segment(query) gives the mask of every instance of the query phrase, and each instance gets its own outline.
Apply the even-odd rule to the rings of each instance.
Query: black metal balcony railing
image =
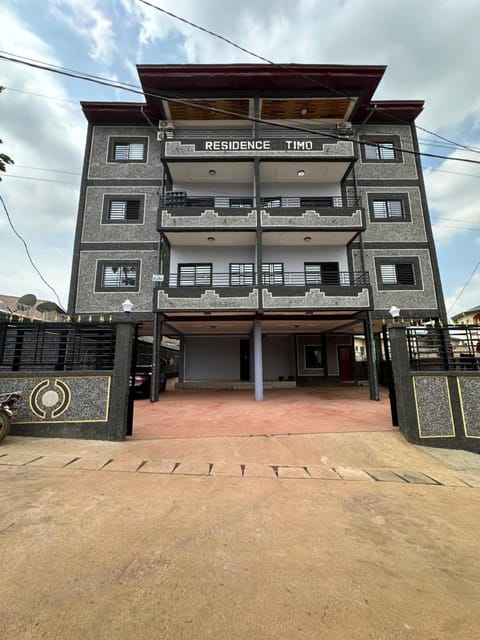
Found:
[[[354,207],[361,206],[359,198],[351,196],[269,196],[261,198],[260,203],[261,208],[294,208],[309,209]],[[191,208],[254,208],[254,199],[250,197],[243,197],[223,195],[219,196],[189,196],[184,192],[177,191],[168,193],[161,201],[161,206],[168,208],[186,207]]]
[[[165,274],[163,282],[159,282],[156,286],[161,289],[175,287],[215,288],[240,286],[244,287],[265,286],[263,287],[281,286],[314,287],[335,287],[366,286],[370,284],[369,272],[341,272],[321,274],[307,274],[303,272],[263,273],[250,273],[246,274],[230,273],[216,273],[204,274],[193,277],[185,277],[180,274]]]

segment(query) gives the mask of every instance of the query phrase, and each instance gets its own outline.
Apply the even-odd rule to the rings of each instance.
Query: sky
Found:
[[[221,35],[276,63],[388,65],[374,99],[425,100],[425,109],[416,122],[422,152],[446,156],[445,160],[424,157],[422,163],[448,315],[480,305],[480,88],[478,80],[480,1],[468,0],[296,0],[150,0],[154,4]],[[0,60],[0,149],[16,161],[1,177],[0,192],[14,227],[25,240],[33,260],[50,289],[30,264],[21,240],[14,233],[0,202],[0,296],[33,293],[39,298],[67,303],[86,129],[79,101],[137,101],[139,97],[124,91]],[[136,0],[0,0],[1,52],[138,86],[135,64],[254,63],[259,61],[224,42]],[[427,133],[425,129],[451,141],[447,142]]]

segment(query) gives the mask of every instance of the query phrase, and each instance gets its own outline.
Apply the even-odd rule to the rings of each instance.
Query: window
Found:
[[[253,202],[252,198],[230,198],[230,202],[229,203],[231,208],[250,208],[253,206]]]
[[[284,281],[284,276],[283,263],[264,263],[262,266],[262,283],[268,285],[282,285]]]
[[[386,219],[403,219],[404,215],[403,204],[402,200],[373,200],[372,203],[371,210],[373,215],[373,219],[377,220]]]
[[[103,223],[137,223],[143,221],[144,197],[118,196],[107,196],[105,199],[102,220]]]
[[[120,263],[113,261],[99,261],[97,264],[97,273],[95,290],[99,291],[122,290],[126,289],[134,291],[139,291],[139,285],[140,261],[124,261]]]
[[[333,197],[315,197],[311,198],[303,197],[300,200],[300,206],[303,208],[307,208],[312,209],[326,207],[334,207],[334,201]]]
[[[366,136],[361,138],[364,144],[360,144],[362,159],[363,162],[401,162],[402,160],[400,138],[397,136]]]
[[[304,267],[305,277],[305,284],[308,285],[320,284],[329,285],[336,285],[340,284],[339,266],[337,262],[323,262],[319,263],[305,263]]]
[[[109,162],[146,162],[147,138],[115,138],[110,139],[109,156]]]
[[[381,279],[383,284],[392,284],[415,285],[415,276],[413,266],[414,265],[406,263],[407,264],[382,264],[380,267]]]
[[[179,286],[211,286],[212,282],[212,264],[205,263],[201,264],[182,264],[178,265],[178,276]]]
[[[419,260],[416,256],[410,258],[400,258],[393,260],[386,258],[375,258],[378,290],[392,289],[422,289]]]
[[[261,199],[261,206],[268,208],[277,208],[282,206],[282,201],[281,197],[266,197]]]
[[[253,286],[254,282],[254,267],[253,263],[230,263],[230,285],[235,286],[246,285]]]
[[[372,192],[368,194],[368,203],[370,215],[371,222],[403,222],[411,220],[409,197],[407,193],[384,193]]]

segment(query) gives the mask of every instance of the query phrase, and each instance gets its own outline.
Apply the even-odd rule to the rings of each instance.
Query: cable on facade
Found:
[[[37,267],[32,258],[27,244],[23,237],[19,233],[14,226],[7,208],[2,196],[0,194],[0,200],[3,206],[8,222],[14,233],[21,241],[23,244],[28,258],[32,266],[43,282],[54,294],[60,307],[64,308],[56,291],[45,279]]]

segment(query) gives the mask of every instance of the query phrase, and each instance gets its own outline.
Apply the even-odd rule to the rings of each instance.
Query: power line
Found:
[[[219,34],[153,4],[145,0],[138,1],[165,14],[173,18],[208,34],[229,44],[235,48],[271,65],[276,63],[254,52],[243,47]],[[285,65],[279,64],[278,66],[290,72],[307,79],[317,85],[325,88],[352,101],[352,97],[337,89],[320,82],[313,78],[296,70],[294,71]],[[417,123],[417,128],[444,141],[455,145],[460,148],[480,154],[480,150],[463,144],[452,141],[447,138],[420,126]],[[367,106],[367,109],[371,110],[382,111],[389,117],[405,124],[409,123],[386,110],[376,106],[371,107]]]
[[[9,178],[22,179],[34,181],[38,181],[50,183],[54,183],[67,185],[76,186],[78,187],[79,183],[69,183],[64,181],[47,179],[43,178],[38,178],[25,176],[21,176],[16,174],[7,173],[6,175],[2,177],[2,181],[5,178]]]
[[[53,292],[56,297],[59,306],[63,308],[63,306],[58,295],[56,291],[45,279],[35,264],[32,258],[26,242],[23,238],[18,232],[13,224],[9,213],[5,203],[2,196],[0,194],[0,200],[2,204],[9,223],[15,235],[20,239],[23,244],[28,258],[32,266],[46,286]]]
[[[81,173],[79,172],[66,171],[62,170],[57,170],[48,168],[40,167],[34,167],[16,164],[15,163],[15,167],[23,168],[27,169],[34,170],[49,172],[65,174],[74,175],[81,175]]]
[[[33,92],[17,89],[10,87],[2,87],[7,90],[33,96],[49,99],[61,102],[67,103],[74,104],[78,106],[78,102],[76,101],[57,98],[53,96],[49,96]]]
[[[468,285],[472,279],[480,265],[480,260],[475,267],[469,278],[468,278],[466,282],[450,307],[447,312],[447,314],[449,314]]]
[[[0,55],[1,59],[30,67],[96,83],[101,85],[132,92],[143,96],[147,95],[158,99],[189,106],[195,109],[232,116],[235,118],[289,130],[318,135],[318,131],[303,127],[278,123],[209,106],[201,105],[184,98],[174,97],[170,95],[166,96],[152,90],[145,91],[140,88],[136,89],[126,83],[122,83],[70,70],[62,70],[58,67],[51,66],[36,62],[25,61],[10,55]],[[389,146],[388,149],[419,156],[476,164],[480,164],[480,162],[472,159],[452,157],[393,146]],[[352,138],[348,138],[360,145],[367,146],[372,146],[380,149],[385,148],[383,144]],[[338,140],[345,140],[345,136],[322,132],[322,136]]]

